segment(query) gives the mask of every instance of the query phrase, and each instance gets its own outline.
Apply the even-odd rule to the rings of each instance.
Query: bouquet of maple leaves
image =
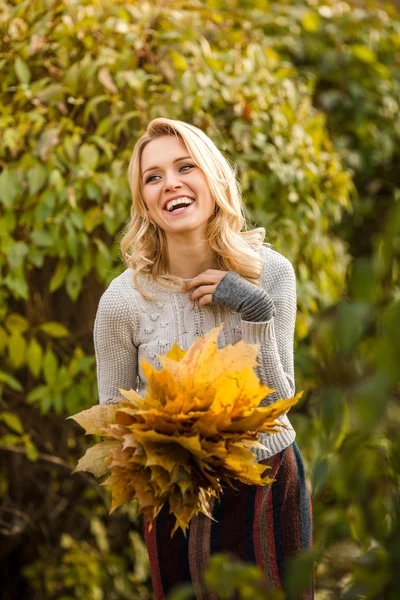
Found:
[[[260,383],[253,369],[257,365],[258,345],[240,342],[222,349],[217,349],[217,340],[222,324],[195,341],[187,351],[181,350],[176,343],[166,355],[159,357],[162,367],[160,372],[143,359],[141,366],[148,382],[144,399],[133,390],[119,390],[125,399],[115,404],[99,404],[69,417],[75,420],[85,429],[85,433],[102,436],[104,440],[89,448],[79,461],[74,471],[89,471],[98,478],[110,474],[100,485],[111,485],[112,497],[111,512],[124,503],[136,499],[140,510],[151,523],[166,502],[177,520],[172,535],[179,526],[184,533],[193,515],[200,511],[210,517],[210,499],[223,493],[223,483],[234,485],[235,479],[247,484],[266,485],[274,481],[266,475],[266,466],[256,462],[250,448],[265,448],[257,439],[257,432],[274,433],[284,426],[275,420],[298,401],[301,393],[290,399],[280,400],[266,407],[259,407],[260,401],[273,390]]]

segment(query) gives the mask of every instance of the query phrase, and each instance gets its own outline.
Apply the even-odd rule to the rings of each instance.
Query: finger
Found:
[[[197,286],[207,284],[213,284],[218,283],[227,272],[228,271],[208,270],[191,279],[190,281],[186,282],[186,289],[189,290]]]
[[[205,294],[199,301],[199,306],[201,306],[201,307],[207,304],[212,304],[212,294]]]
[[[217,279],[218,279],[216,275],[213,276],[209,274],[203,273],[201,273],[201,274],[195,277],[188,282],[186,282],[186,289],[188,290],[198,286],[216,283]]]
[[[190,297],[192,301],[194,301],[202,297],[207,294],[212,296],[212,295],[216,288],[216,285],[209,285],[205,286],[201,286],[191,293]]]

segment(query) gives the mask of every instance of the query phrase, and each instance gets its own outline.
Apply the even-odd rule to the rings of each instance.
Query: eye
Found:
[[[182,171],[183,169],[187,170],[185,169],[190,169],[195,167],[195,165],[189,164],[185,164],[180,167],[179,171]]]
[[[196,165],[190,164],[184,164],[179,167],[179,172],[189,172],[190,169],[195,168]],[[158,175],[150,175],[152,176],[148,176],[145,180],[145,183],[151,183],[156,180],[157,177],[161,177]]]
[[[153,181],[155,177],[159,177],[156,175],[152,175],[154,176],[150,176],[146,178],[145,182],[146,184],[151,182]]]

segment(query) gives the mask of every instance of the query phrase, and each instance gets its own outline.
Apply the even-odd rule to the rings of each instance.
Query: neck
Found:
[[[206,241],[202,240],[179,240],[168,238],[169,274],[185,279],[189,279],[198,275],[208,269],[218,269],[217,260],[214,252]]]

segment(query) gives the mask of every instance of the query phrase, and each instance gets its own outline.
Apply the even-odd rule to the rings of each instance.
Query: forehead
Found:
[[[188,156],[188,151],[182,139],[178,138],[173,135],[168,135],[157,138],[148,143],[142,151],[141,162],[142,171],[156,165],[166,164],[181,156]]]

